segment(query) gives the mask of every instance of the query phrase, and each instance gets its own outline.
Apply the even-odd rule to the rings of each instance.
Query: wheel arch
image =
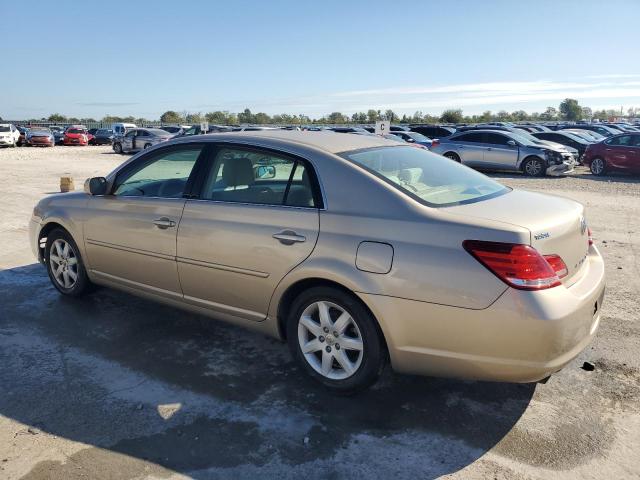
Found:
[[[536,159],[540,160],[548,169],[548,162],[543,158],[536,154],[530,154],[525,157],[522,160],[520,164],[519,169],[524,172],[524,169],[526,164],[528,160],[532,159]]]
[[[376,328],[381,339],[384,348],[388,356],[388,347],[386,338],[379,322],[371,308],[367,304],[357,293],[340,283],[329,279],[318,277],[312,277],[299,280],[289,285],[279,298],[277,309],[277,324],[279,337],[285,341],[287,337],[286,332],[286,323],[290,312],[290,308],[293,302],[302,292],[311,288],[320,287],[330,287],[340,290],[354,298],[371,316],[375,321]]]

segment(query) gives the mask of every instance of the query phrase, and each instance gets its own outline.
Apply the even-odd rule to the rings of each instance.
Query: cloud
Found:
[[[113,107],[130,106],[139,105],[139,102],[76,102],[77,105],[86,106],[109,107]]]

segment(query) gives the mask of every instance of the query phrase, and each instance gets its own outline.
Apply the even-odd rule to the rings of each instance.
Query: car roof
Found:
[[[178,138],[172,141],[178,143],[203,141],[222,141],[246,143],[259,143],[266,146],[271,146],[275,148],[290,145],[311,147],[331,153],[338,153],[362,149],[389,146],[397,146],[397,142],[385,139],[376,135],[362,135],[329,131],[300,131],[278,130],[264,130],[260,131],[238,132],[227,133],[226,132]]]

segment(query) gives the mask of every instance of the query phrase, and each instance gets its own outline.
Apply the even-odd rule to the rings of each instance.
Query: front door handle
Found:
[[[291,245],[295,243],[301,243],[306,241],[306,237],[299,235],[295,232],[290,230],[286,230],[272,235],[273,238],[276,239],[285,245]]]
[[[163,229],[171,228],[175,227],[176,223],[176,222],[166,217],[160,217],[162,218],[155,219],[153,222],[158,228]]]

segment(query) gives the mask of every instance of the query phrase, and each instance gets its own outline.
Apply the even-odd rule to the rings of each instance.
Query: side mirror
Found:
[[[411,138],[409,138],[405,140],[407,141],[405,142],[411,143],[415,143],[415,140]]]
[[[513,140],[509,140],[507,143],[507,145],[512,146],[510,147],[514,147],[518,144]]]
[[[107,191],[107,182],[106,178],[102,177],[94,177],[86,180],[84,184],[84,189],[85,193],[92,195],[105,195]]]
[[[275,166],[270,165],[266,166],[262,165],[258,166],[255,172],[255,177],[258,179],[273,179],[276,175],[276,170]]]

